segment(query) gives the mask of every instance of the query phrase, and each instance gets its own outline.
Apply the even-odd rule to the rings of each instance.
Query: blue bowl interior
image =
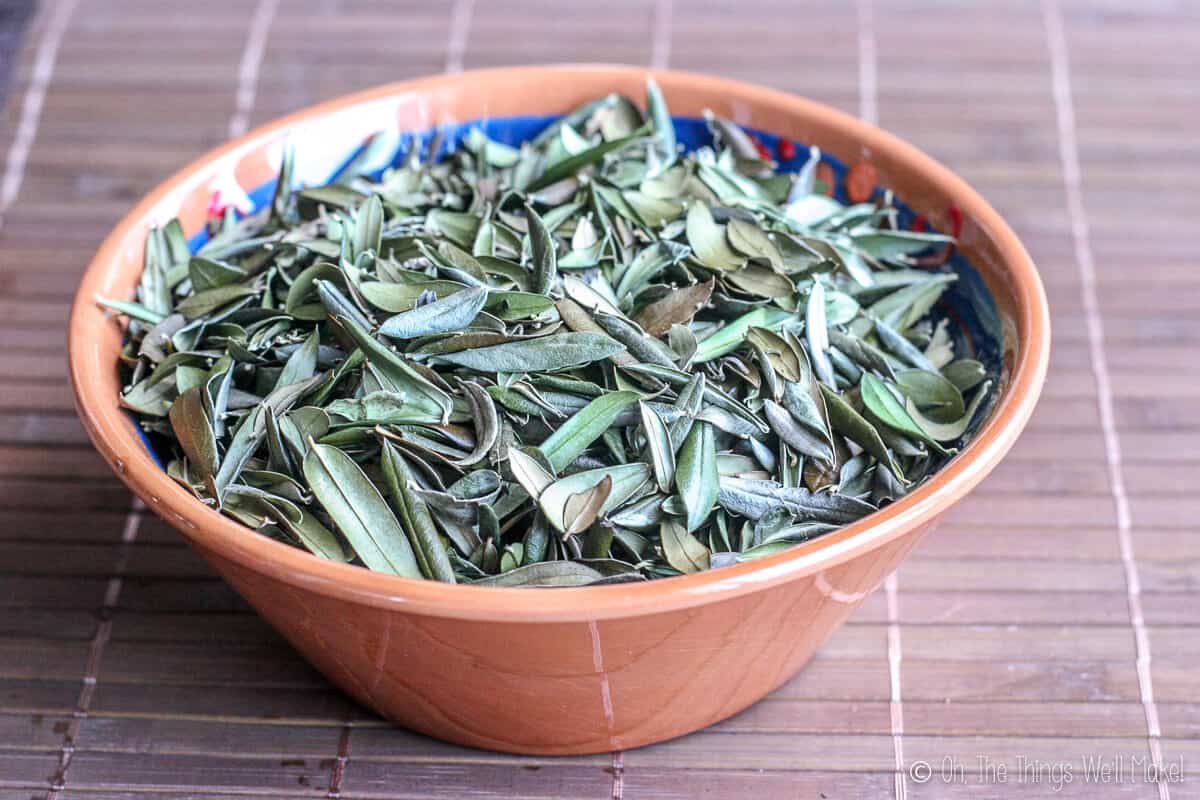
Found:
[[[956,250],[947,264],[959,277],[943,295],[933,313],[935,317],[948,317],[957,352],[980,360],[992,376],[1001,376],[1004,343],[1001,322],[993,299],[981,274]],[[418,132],[403,132],[394,137],[395,151],[369,175],[377,180],[388,167],[400,165],[414,147],[423,148],[439,133],[442,138],[438,156],[453,151],[468,131],[479,128],[492,140],[516,146],[533,138],[559,117],[551,115],[531,115],[484,119],[448,124]],[[704,118],[674,117],[674,124],[678,142],[690,151],[713,143],[711,132]],[[255,212],[270,204],[277,180],[273,179],[247,192]],[[849,202],[843,187],[847,165],[827,153],[821,157],[834,171],[837,178],[837,198],[844,203]],[[779,164],[782,171],[797,171],[808,158],[808,145],[794,141],[796,156]],[[917,215],[899,197],[896,202],[901,226],[908,229]],[[781,137],[766,131],[745,128],[774,152]],[[208,240],[208,230],[201,230],[188,241],[193,253]],[[366,143],[347,155],[328,175],[331,179],[362,150]],[[135,426],[157,461],[162,462],[155,448],[135,421]]]

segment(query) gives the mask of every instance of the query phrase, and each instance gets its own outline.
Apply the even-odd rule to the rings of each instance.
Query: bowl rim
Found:
[[[933,521],[983,479],[1012,446],[1033,412],[1044,381],[1049,357],[1050,323],[1045,292],[1034,263],[1008,224],[973,188],[946,167],[898,137],[822,103],[768,87],[698,73],[609,64],[561,64],[495,68],[440,75],[393,83],[338,97],[277,118],[203,154],[150,191],[110,232],[83,274],[71,311],[68,333],[69,372],[78,414],[95,446],[131,490],[181,532],[190,543],[250,570],[307,590],[366,605],[458,619],[524,622],[581,621],[655,614],[741,596],[834,567]],[[255,149],[287,128],[343,109],[398,94],[448,89],[462,82],[565,80],[578,73],[624,78],[652,75],[663,87],[681,87],[744,98],[808,119],[920,173],[922,179],[949,198],[989,236],[1002,259],[1014,304],[1017,348],[1008,386],[989,418],[962,452],[911,494],[840,530],[753,561],[689,575],[631,583],[543,591],[514,587],[482,587],[403,578],[322,559],[299,548],[256,534],[198,501],[154,463],[125,412],[110,399],[85,390],[105,364],[81,356],[96,321],[95,297],[103,277],[118,263],[130,233],[144,224],[167,198],[195,186],[215,163]]]

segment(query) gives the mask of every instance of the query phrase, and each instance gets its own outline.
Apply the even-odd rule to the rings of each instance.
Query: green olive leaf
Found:
[[[831,426],[834,431],[850,439],[881,462],[887,465],[900,480],[905,480],[902,470],[896,465],[892,455],[883,441],[877,429],[834,391],[825,385],[820,383],[820,389],[826,404]]]
[[[654,145],[651,149],[652,159],[648,177],[653,177],[662,173],[674,163],[677,157],[677,144],[674,126],[668,106],[658,85],[652,77],[648,77],[646,87],[646,102],[648,114],[653,125],[654,137]]]
[[[604,514],[620,506],[642,488],[650,477],[650,468],[644,464],[634,463],[582,471],[553,481],[536,498],[539,506],[552,526],[562,534],[569,528],[566,517],[567,503],[572,496],[588,491],[606,479],[611,481],[611,490],[601,506],[598,514]]]
[[[410,490],[408,474],[396,449],[391,443],[385,440],[381,445],[381,470],[388,493],[388,501],[409,540],[423,576],[429,579],[452,583],[457,581],[445,546],[438,535],[427,505],[421,497]]]
[[[657,485],[662,492],[669,493],[676,469],[675,450],[666,424],[656,410],[645,402],[639,402],[642,425],[647,441],[648,460],[652,466]]]
[[[929,444],[942,455],[947,454],[937,440],[927,434],[909,414],[901,402],[883,382],[870,373],[865,373],[860,384],[860,392],[864,406],[876,420],[901,433]]]
[[[569,332],[529,340],[517,341],[437,356],[437,360],[482,372],[509,372],[513,373],[555,371],[588,364],[623,352],[626,348],[603,333]]]
[[[570,495],[565,501],[563,514],[564,526],[563,537],[568,537],[586,532],[595,523],[602,509],[612,492],[613,484],[611,476],[605,476],[600,482],[580,492]]]
[[[529,229],[530,249],[532,256],[532,264],[533,278],[531,282],[531,291],[546,294],[553,285],[557,274],[557,258],[555,241],[542,219],[528,204],[525,210]]]
[[[304,476],[314,494],[358,556],[370,569],[411,578],[424,578],[406,534],[380,493],[354,461],[340,449],[327,445],[313,444],[303,462]]]
[[[972,359],[960,359],[947,364],[941,371],[942,375],[953,384],[961,392],[966,392],[986,380],[987,370],[980,362]]]
[[[598,571],[586,565],[572,561],[548,561],[544,562],[526,564],[497,576],[487,577],[474,581],[474,585],[501,587],[560,587],[583,586],[601,581],[606,577]]]
[[[688,211],[686,227],[687,240],[697,260],[706,267],[719,271],[727,271],[741,269],[746,263],[746,257],[739,254],[730,247],[727,241],[725,227],[716,223],[708,206],[701,200],[692,203]]]
[[[384,321],[379,329],[379,334],[396,339],[411,339],[438,333],[457,331],[467,327],[484,307],[488,297],[488,289],[481,287],[471,287],[396,315]]]
[[[275,386],[282,387],[302,381],[310,380],[316,373],[320,341],[320,335],[318,330],[314,329],[299,348],[294,351],[288,359],[280,373]]]
[[[897,370],[895,378],[896,383],[907,399],[911,400],[917,407],[928,412],[933,412],[935,417],[944,422],[956,420],[965,413],[965,405],[961,390],[943,374],[916,369]]]
[[[719,478],[716,460],[716,448],[712,424],[697,421],[691,428],[678,453],[675,474],[675,485],[687,513],[687,529],[689,533],[699,527],[707,519],[716,500],[719,489]]]
[[[948,442],[956,440],[963,436],[984,400],[988,396],[989,383],[985,383],[978,391],[967,408],[963,416],[953,423],[945,424],[938,423],[924,416],[910,399],[906,408],[908,413],[929,439],[941,442]]]
[[[556,472],[561,472],[605,432],[610,428],[622,411],[638,400],[638,395],[630,390],[606,393],[594,399],[560,426],[539,447]]]
[[[169,418],[174,433],[192,468],[201,479],[211,479],[218,469],[219,451],[212,422],[203,399],[204,387],[198,386],[186,391],[175,400],[170,409]]]

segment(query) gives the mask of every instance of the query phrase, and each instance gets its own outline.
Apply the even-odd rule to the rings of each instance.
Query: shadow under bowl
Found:
[[[178,529],[196,550],[321,672],[360,702],[402,725],[451,742],[503,751],[536,754],[582,754],[634,747],[689,733],[736,713],[786,681],[955,503],[990,472],[1013,444],[1034,409],[1046,371],[1050,335],[1046,298],[1035,267],[1014,233],[982,198],[951,172],[899,139],[823,105],[759,86],[688,73],[597,65],[497,69],[443,76],[385,86],[322,104],[270,123],[198,159],[153,191],[116,226],[86,270],[74,304],[68,335],[70,373],[80,417],[95,445],[120,478],[156,513]],[[199,502],[166,475],[119,402],[122,325],[95,302],[97,296],[130,298],[140,276],[146,229],[177,216],[198,246],[212,192],[254,207],[268,201],[285,142],[296,147],[298,181],[321,183],[374,133],[379,169],[434,127],[460,133],[471,120],[499,140],[520,141],[550,119],[591,98],[615,91],[639,98],[651,74],[664,92],[684,144],[703,134],[697,123],[706,108],[757,131],[769,145],[780,139],[820,148],[836,171],[865,159],[913,212],[945,231],[960,214],[959,281],[944,310],[956,323],[956,333],[1000,378],[992,411],[960,454],[912,494],[848,527],[770,557],[705,573],[640,583],[550,590],[462,586],[399,578],[329,561],[255,534]]]

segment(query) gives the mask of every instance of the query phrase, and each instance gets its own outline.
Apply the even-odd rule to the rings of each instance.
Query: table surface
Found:
[[[302,0],[45,0],[24,38],[0,133],[0,453],[0,798],[393,797],[1012,797],[1104,798],[1200,797],[1200,776],[1177,778],[1200,766],[1200,502],[1194,488],[1200,454],[1200,270],[1194,238],[1200,210],[1200,6],[1166,2],[950,2],[946,0],[861,0],[855,3],[610,0],[599,4]],[[702,733],[637,751],[563,759],[510,757],[448,746],[389,726],[332,690],[158,519],[138,512],[89,444],[73,413],[64,360],[65,319],[76,278],[107,229],[153,184],[233,132],[348,90],[449,69],[564,60],[616,61],[721,73],[798,92],[876,121],[958,170],[1009,218],[1040,266],[1052,304],[1055,344],[1047,390],[1029,428],[1010,456],[791,682],[755,707]],[[1161,761],[1172,780],[1146,781],[1146,760]],[[1125,769],[1102,784],[1090,770],[1104,763]]]

